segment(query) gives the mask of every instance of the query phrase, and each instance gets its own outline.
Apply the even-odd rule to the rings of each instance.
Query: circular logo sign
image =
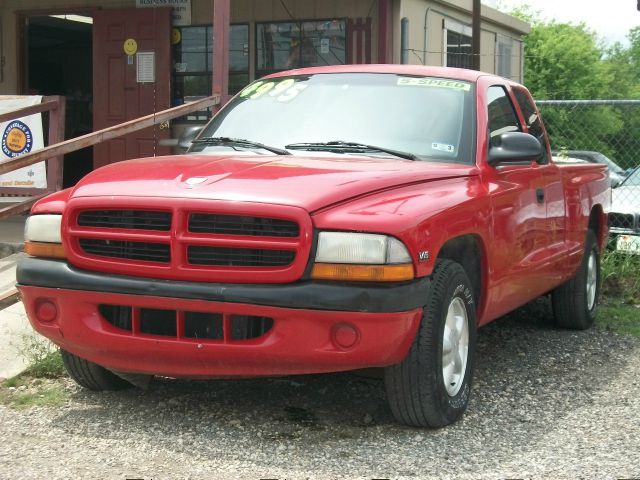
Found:
[[[8,124],[2,136],[1,144],[2,152],[8,157],[15,157],[31,151],[33,144],[33,137],[30,128],[24,123],[16,119]]]

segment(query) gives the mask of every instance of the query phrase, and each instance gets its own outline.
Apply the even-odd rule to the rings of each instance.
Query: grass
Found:
[[[621,254],[614,251],[608,251],[603,254],[601,261],[602,275],[602,293],[601,304],[599,308],[597,324],[601,328],[619,333],[629,334],[640,337],[640,255]]]
[[[597,322],[598,326],[603,329],[620,333],[626,333],[640,337],[640,307],[629,305],[605,305],[599,307]]]
[[[9,379],[3,383],[4,388],[0,389],[0,403],[7,406],[18,409],[24,409],[39,406],[45,406],[54,407],[63,405],[69,399],[69,394],[63,385],[55,384],[46,386],[38,385],[33,386],[33,382],[28,389],[23,391],[17,390],[13,390],[7,386]]]
[[[601,260],[602,276],[602,293],[605,300],[609,299],[615,302],[620,302],[630,304],[640,304],[640,255],[624,254],[618,253],[614,251],[604,252]]]
[[[26,359],[29,365],[25,371],[14,377],[5,380],[0,387],[0,404],[19,409],[24,409],[39,406],[47,406],[54,407],[62,405],[68,400],[69,394],[61,383],[50,381],[66,375],[59,349],[52,344],[32,334],[21,337],[21,344],[17,347],[18,353]]]
[[[51,343],[34,334],[26,334],[21,339],[21,344],[17,348],[19,354],[28,361],[29,368],[22,374],[34,378],[58,378],[65,375],[65,371],[61,356],[58,347]]]

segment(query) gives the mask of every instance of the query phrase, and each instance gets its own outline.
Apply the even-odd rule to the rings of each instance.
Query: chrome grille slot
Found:
[[[189,220],[189,231],[193,233],[203,233],[208,234],[231,235],[260,236],[285,237],[298,237],[300,232],[298,224],[292,221],[260,217],[195,213],[190,215]]]

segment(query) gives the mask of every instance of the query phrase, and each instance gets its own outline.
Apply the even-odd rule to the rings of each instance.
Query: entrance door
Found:
[[[95,11],[93,34],[93,125],[96,130],[122,123],[129,120],[169,108],[170,104],[171,55],[170,50],[171,16],[169,7],[146,9],[104,10]],[[126,159],[169,154],[170,148],[158,146],[158,140],[168,137],[169,131],[156,126],[99,144],[94,147],[94,168]],[[139,62],[141,55],[148,62]],[[149,74],[156,78],[150,82]],[[125,53],[125,41],[129,54]],[[150,59],[155,65],[150,68]]]

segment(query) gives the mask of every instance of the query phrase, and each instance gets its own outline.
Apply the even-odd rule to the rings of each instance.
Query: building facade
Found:
[[[64,95],[67,100],[67,138],[147,113],[211,94],[213,70],[212,52],[214,0],[4,0],[0,5],[0,94],[27,94]],[[351,63],[403,63],[468,67],[471,63],[471,0],[230,0],[229,69],[229,93],[234,94],[251,81],[266,74],[297,67]],[[523,59],[522,36],[530,31],[527,23],[483,5],[481,29],[481,70],[522,81]],[[173,123],[174,132],[189,123],[201,123],[209,117],[210,112],[197,112]],[[140,77],[145,71],[137,53],[144,53],[155,69],[151,78]],[[121,145],[122,153],[114,150],[109,155],[130,157],[152,153],[143,146],[128,154]],[[68,179],[67,184],[83,172],[79,171]],[[160,5],[172,5],[172,13]],[[127,41],[134,50],[127,53]]]

